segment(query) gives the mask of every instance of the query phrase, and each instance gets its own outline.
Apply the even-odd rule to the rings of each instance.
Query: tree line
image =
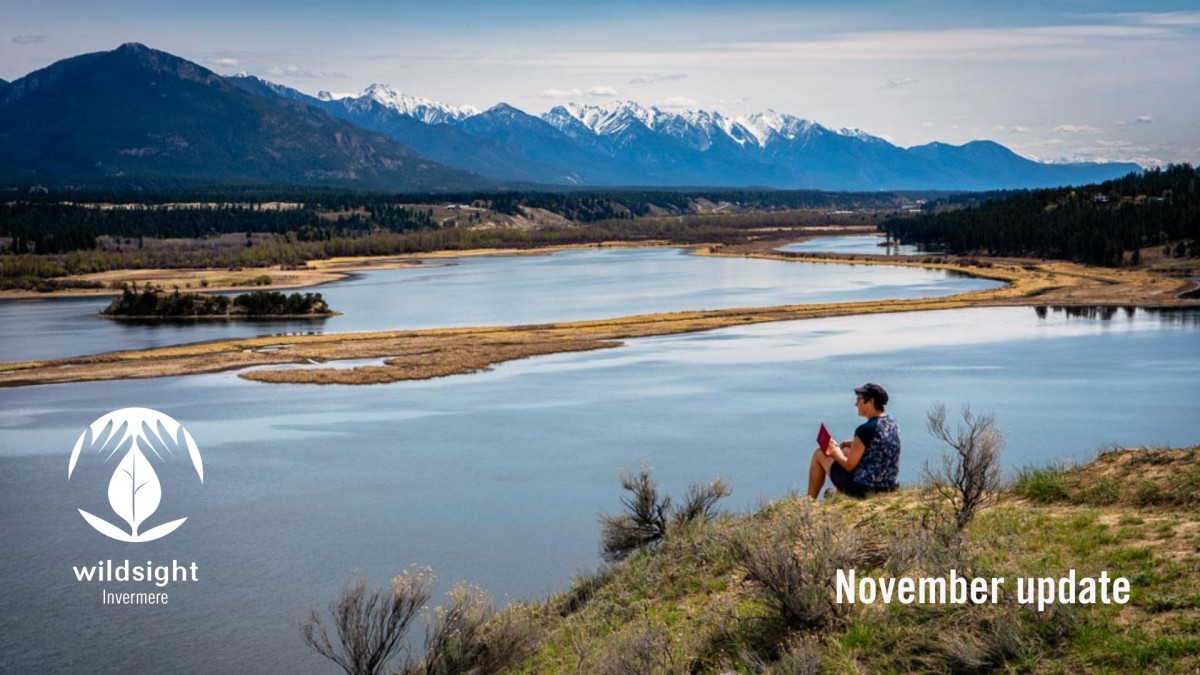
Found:
[[[315,316],[328,315],[331,311],[320,293],[293,293],[289,295],[279,292],[257,291],[241,294],[234,297],[200,293],[180,293],[178,289],[170,293],[152,285],[145,285],[140,292],[134,287],[125,286],[121,295],[116,297],[101,313],[115,317],[146,318],[179,318],[213,316],[281,317],[310,315]]]
[[[297,239],[311,241],[351,237],[379,231],[404,232],[436,229],[428,204],[462,203],[510,215],[519,215],[524,207],[547,210],[575,223],[587,224],[657,215],[681,215],[693,213],[698,200],[728,203],[741,210],[774,211],[814,208],[894,208],[904,199],[893,193],[830,193],[815,191],[715,191],[657,190],[653,191],[507,192],[447,194],[367,194],[314,191],[303,195],[281,188],[278,193],[182,191],[152,194],[93,193],[71,194],[69,203],[59,194],[13,194],[0,203],[0,247],[16,253],[52,254],[96,249],[100,238],[105,236],[138,241],[139,248],[145,238],[205,238],[240,232],[282,234],[295,233]],[[295,206],[284,208],[266,207],[269,202],[294,200]]]
[[[1164,252],[1179,257],[1200,257],[1200,173],[1187,163],[1144,171],[1096,185],[1023,191],[983,196],[945,198],[927,202],[923,216],[886,219],[881,227],[903,243],[915,243],[927,248],[940,248],[950,253],[1024,256],[1068,260],[1111,267],[1140,263],[1141,249],[1162,245]]]
[[[234,233],[294,234],[300,240],[326,240],[370,231],[407,232],[435,227],[429,210],[390,204],[372,204],[370,212],[334,213],[334,217],[323,217],[323,207],[318,204],[288,209],[263,208],[260,204],[220,204],[205,208],[157,208],[152,205],[106,208],[76,204],[14,201],[0,204],[0,237],[9,238],[8,250],[15,253],[53,254],[97,249],[100,237],[135,240],[139,249],[146,238],[165,239],[201,239]]]
[[[218,268],[233,269],[270,266],[301,267],[308,261],[335,257],[401,255],[446,250],[451,251],[484,248],[529,248],[559,245],[576,245],[618,240],[629,241],[660,240],[683,245],[699,243],[736,243],[757,235],[752,230],[766,222],[756,218],[739,223],[725,216],[707,224],[700,218],[682,220],[673,218],[605,221],[585,227],[565,227],[530,230],[511,228],[474,229],[450,228],[404,232],[381,231],[316,240],[302,240],[293,232],[255,240],[252,246],[232,246],[214,241],[201,241],[176,246],[136,248],[121,250],[84,250],[41,255],[0,254],[0,288],[32,288],[42,280],[68,275],[85,274],[121,269],[174,268]]]
[[[56,238],[71,229],[70,222],[82,223],[91,235],[115,236],[118,246],[86,247],[42,253],[0,253],[0,289],[54,290],[88,282],[56,279],[63,276],[95,273],[118,269],[181,268],[235,269],[271,266],[301,267],[309,261],[340,257],[394,255],[487,248],[527,248],[598,243],[608,241],[664,241],[675,244],[736,243],[767,236],[790,227],[839,223],[876,224],[878,217],[868,212],[836,215],[815,211],[729,212],[632,218],[626,213],[618,218],[594,221],[584,226],[547,227],[538,229],[437,227],[428,211],[394,204],[371,205],[376,211],[365,216],[357,211],[336,220],[323,217],[314,210],[266,211],[244,206],[206,211],[193,209],[166,210],[139,209],[131,211],[38,203],[11,209],[25,220],[7,220],[12,234],[15,221],[37,234],[21,235],[26,242],[41,237],[30,249],[51,248],[46,242],[66,242],[70,238]],[[159,241],[153,246],[143,246],[138,224],[158,235],[179,235],[180,241]],[[55,213],[62,207],[68,215],[54,227],[40,227],[34,212]],[[269,231],[246,232],[246,239],[214,236],[239,232],[265,222],[271,224]],[[347,209],[353,204],[320,203],[311,207]],[[368,226],[368,222],[384,222],[384,226]],[[123,229],[105,223],[131,225]]]

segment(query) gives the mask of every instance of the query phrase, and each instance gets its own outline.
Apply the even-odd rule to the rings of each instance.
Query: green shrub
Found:
[[[1172,500],[1177,506],[1186,507],[1200,505],[1200,468],[1195,468],[1179,473],[1172,478],[1171,483]]]
[[[1094,484],[1083,490],[1078,495],[1078,501],[1091,505],[1103,505],[1112,504],[1118,501],[1120,497],[1120,491],[1119,484],[1114,480],[1109,478],[1105,478],[1098,481]]]
[[[1029,500],[1040,503],[1047,503],[1066,500],[1070,497],[1063,478],[1066,469],[1061,465],[1052,464],[1044,467],[1027,466],[1020,469],[1012,487],[1014,493]]]
[[[1134,497],[1135,504],[1143,506],[1157,504],[1163,502],[1163,496],[1161,491],[1157,485],[1150,481],[1143,481],[1137,488]]]

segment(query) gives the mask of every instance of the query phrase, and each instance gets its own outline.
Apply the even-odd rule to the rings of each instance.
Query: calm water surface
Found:
[[[225,374],[0,390],[0,622],[0,672],[338,672],[302,645],[295,622],[310,607],[322,607],[358,569],[380,584],[413,563],[433,566],[443,591],[460,578],[479,582],[499,599],[535,599],[566,586],[574,573],[598,565],[598,515],[618,507],[617,472],[650,462],[664,489],[676,494],[689,483],[723,475],[735,490],[728,506],[742,510],[802,487],[813,436],[821,421],[843,438],[856,426],[852,387],[872,379],[888,387],[903,435],[902,480],[912,482],[922,461],[940,451],[922,429],[924,413],[936,401],[995,414],[1008,433],[1007,466],[1086,458],[1104,444],[1200,444],[1193,403],[1200,394],[1200,313],[1117,312],[1105,320],[1023,308],[962,310],[778,323],[632,341],[620,349],[526,359],[475,375],[366,387],[266,385]],[[120,406],[151,406],[184,421],[205,454],[206,483],[164,478],[164,511],[181,507],[189,521],[165,540],[135,545],[112,543],[93,531],[74,510],[105,491],[105,472],[65,480],[70,447],[88,421]],[[197,562],[201,581],[168,586],[170,605],[158,607],[104,607],[99,590],[147,590],[145,585],[77,583],[70,567],[110,559]]]
[[[785,263],[778,261],[690,256],[679,249],[569,250],[551,255],[463,258],[447,266],[374,271],[316,288],[342,316],[322,321],[156,323],[139,325],[107,320],[96,316],[109,299],[71,299],[0,302],[0,360],[13,361],[60,357],[283,332],[344,332],[473,325],[506,325],[614,317],[656,312],[790,304],[939,296],[997,286],[996,282],[919,269]]]
[[[915,245],[898,245],[890,247],[880,246],[885,240],[883,236],[867,235],[820,237],[806,241],[788,244],[779,248],[778,250],[790,252],[839,253],[855,254],[892,255],[911,255],[925,253],[921,248]]]

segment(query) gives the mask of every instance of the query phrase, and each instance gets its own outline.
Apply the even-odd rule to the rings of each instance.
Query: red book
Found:
[[[831,435],[823,423],[822,423],[819,430],[816,441],[817,441],[817,447],[823,452],[827,452],[827,448],[831,439]]]

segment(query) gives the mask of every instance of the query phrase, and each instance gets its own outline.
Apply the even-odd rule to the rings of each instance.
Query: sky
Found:
[[[223,75],[244,71],[307,92],[357,93],[372,83],[385,83],[412,95],[483,109],[502,101],[536,115],[565,102],[600,104],[628,100],[669,110],[704,109],[734,116],[771,109],[837,128],[858,128],[905,147],[935,141],[957,144],[990,138],[1040,161],[1133,161],[1149,166],[1173,162],[1200,163],[1200,3],[1174,1],[977,2],[973,0],[845,1],[574,0],[442,1],[285,2],[144,0],[5,2],[0,7],[0,77],[10,81],[67,56],[111,49],[131,40],[193,60]]]

